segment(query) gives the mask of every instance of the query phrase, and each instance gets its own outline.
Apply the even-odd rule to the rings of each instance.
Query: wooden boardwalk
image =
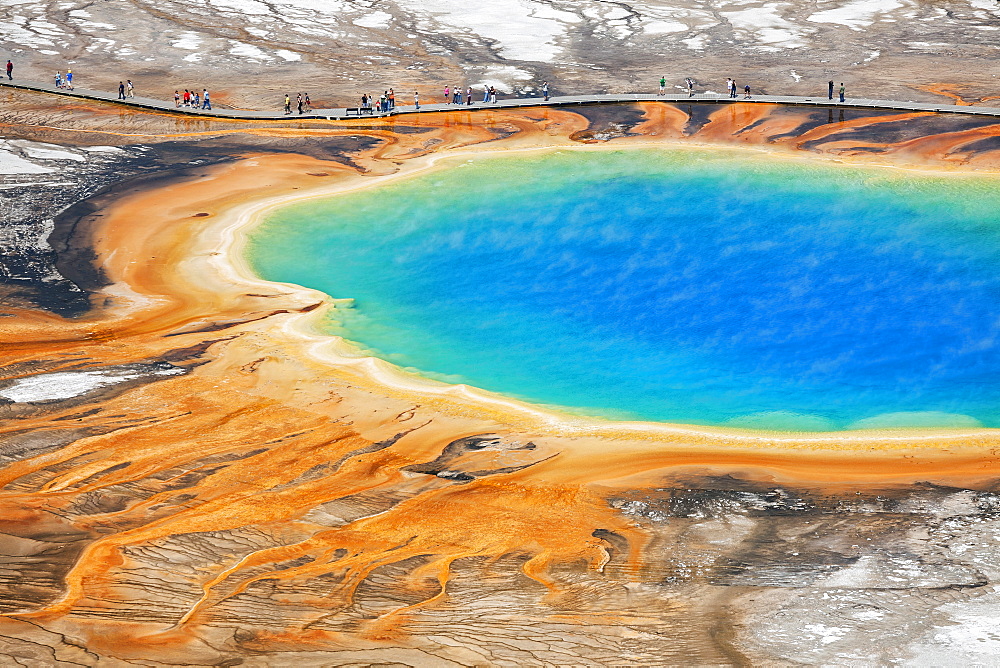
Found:
[[[383,118],[425,113],[477,111],[487,109],[531,107],[558,107],[595,104],[608,104],[657,101],[675,104],[695,103],[705,104],[760,103],[811,107],[946,113],[1000,117],[1000,108],[971,106],[950,104],[851,98],[844,102],[829,99],[823,95],[814,97],[767,95],[755,95],[749,100],[744,98],[742,93],[735,98],[720,94],[702,93],[691,96],[684,94],[625,94],[552,96],[547,102],[540,97],[500,99],[496,104],[475,102],[471,105],[441,104],[422,104],[418,110],[413,105],[399,106],[387,113],[366,114],[360,118]],[[358,120],[358,115],[348,115],[346,108],[315,109],[300,116],[295,110],[291,115],[282,112],[230,109],[205,110],[191,107],[175,107],[173,100],[165,101],[151,98],[137,97],[121,100],[114,94],[77,88],[72,91],[34,82],[1,80],[0,86],[115,104],[126,107],[206,118],[273,121],[284,120]]]

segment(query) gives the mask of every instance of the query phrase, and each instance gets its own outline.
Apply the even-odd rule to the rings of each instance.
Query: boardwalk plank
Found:
[[[471,105],[440,103],[423,104],[418,110],[412,106],[401,106],[387,113],[377,113],[363,118],[385,118],[394,116],[455,111],[479,111],[484,109],[569,106],[587,104],[647,102],[717,104],[745,103],[881,110],[892,110],[989,116],[1000,117],[1000,108],[960,105],[856,98],[841,102],[821,96],[754,95],[748,100],[741,94],[735,98],[716,93],[658,95],[650,93],[569,95],[551,97],[547,102],[540,98],[511,98],[492,103],[475,102]],[[126,107],[198,117],[272,121],[283,120],[358,120],[356,115],[347,116],[346,108],[315,109],[304,114],[221,108],[206,110],[189,107],[175,107],[172,100],[165,101],[151,98],[135,97],[122,100],[115,94],[78,88],[71,91],[36,82],[14,81],[0,81],[0,86],[120,105]]]

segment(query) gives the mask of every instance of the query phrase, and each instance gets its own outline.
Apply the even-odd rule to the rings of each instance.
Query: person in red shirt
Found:
[[[12,79],[13,64],[11,60],[8,60],[6,65],[6,69],[7,75],[9,80],[13,80]]]

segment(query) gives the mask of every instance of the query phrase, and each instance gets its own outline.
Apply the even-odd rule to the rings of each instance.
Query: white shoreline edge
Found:
[[[990,447],[981,439],[1000,440],[999,428],[889,428],[827,432],[790,432],[638,421],[621,421],[572,415],[462,384],[450,384],[416,375],[377,357],[352,355],[360,350],[340,336],[321,333],[315,324],[338,300],[325,293],[298,285],[263,280],[250,269],[244,254],[249,231],[261,222],[265,213],[299,202],[335,196],[425,174],[438,168],[440,163],[463,158],[561,151],[613,151],[670,149],[767,153],[769,157],[808,162],[822,161],[840,166],[923,173],[939,177],[982,178],[989,175],[1000,176],[1000,172],[990,170],[946,169],[849,161],[817,155],[799,156],[753,146],[725,146],[664,140],[653,143],[622,145],[561,145],[489,150],[460,150],[428,156],[418,162],[404,163],[398,172],[389,175],[369,177],[362,184],[313,189],[307,193],[266,198],[221,211],[214,223],[196,235],[191,260],[201,257],[219,278],[230,285],[273,288],[277,285],[311,303],[322,301],[325,306],[286,321],[280,330],[291,340],[298,340],[311,356],[322,363],[351,370],[394,392],[429,394],[521,416],[531,421],[534,427],[552,435],[633,438],[665,437],[672,441],[680,437],[708,438],[720,446],[806,445],[817,446],[864,442],[873,446],[926,443],[949,440],[980,441],[976,443],[949,443],[951,447],[962,445],[979,448]]]

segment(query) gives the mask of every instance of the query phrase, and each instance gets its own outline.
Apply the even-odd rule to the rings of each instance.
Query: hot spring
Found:
[[[469,385],[576,414],[622,419],[777,430],[814,431],[893,427],[1000,427],[1000,181],[991,176],[957,175],[780,159],[760,152],[634,149],[557,151],[446,159],[429,171],[349,193],[304,201],[275,210],[250,234],[247,251],[252,268],[264,279],[301,285],[354,301],[354,307],[334,310],[325,326],[369,353],[424,377]]]

